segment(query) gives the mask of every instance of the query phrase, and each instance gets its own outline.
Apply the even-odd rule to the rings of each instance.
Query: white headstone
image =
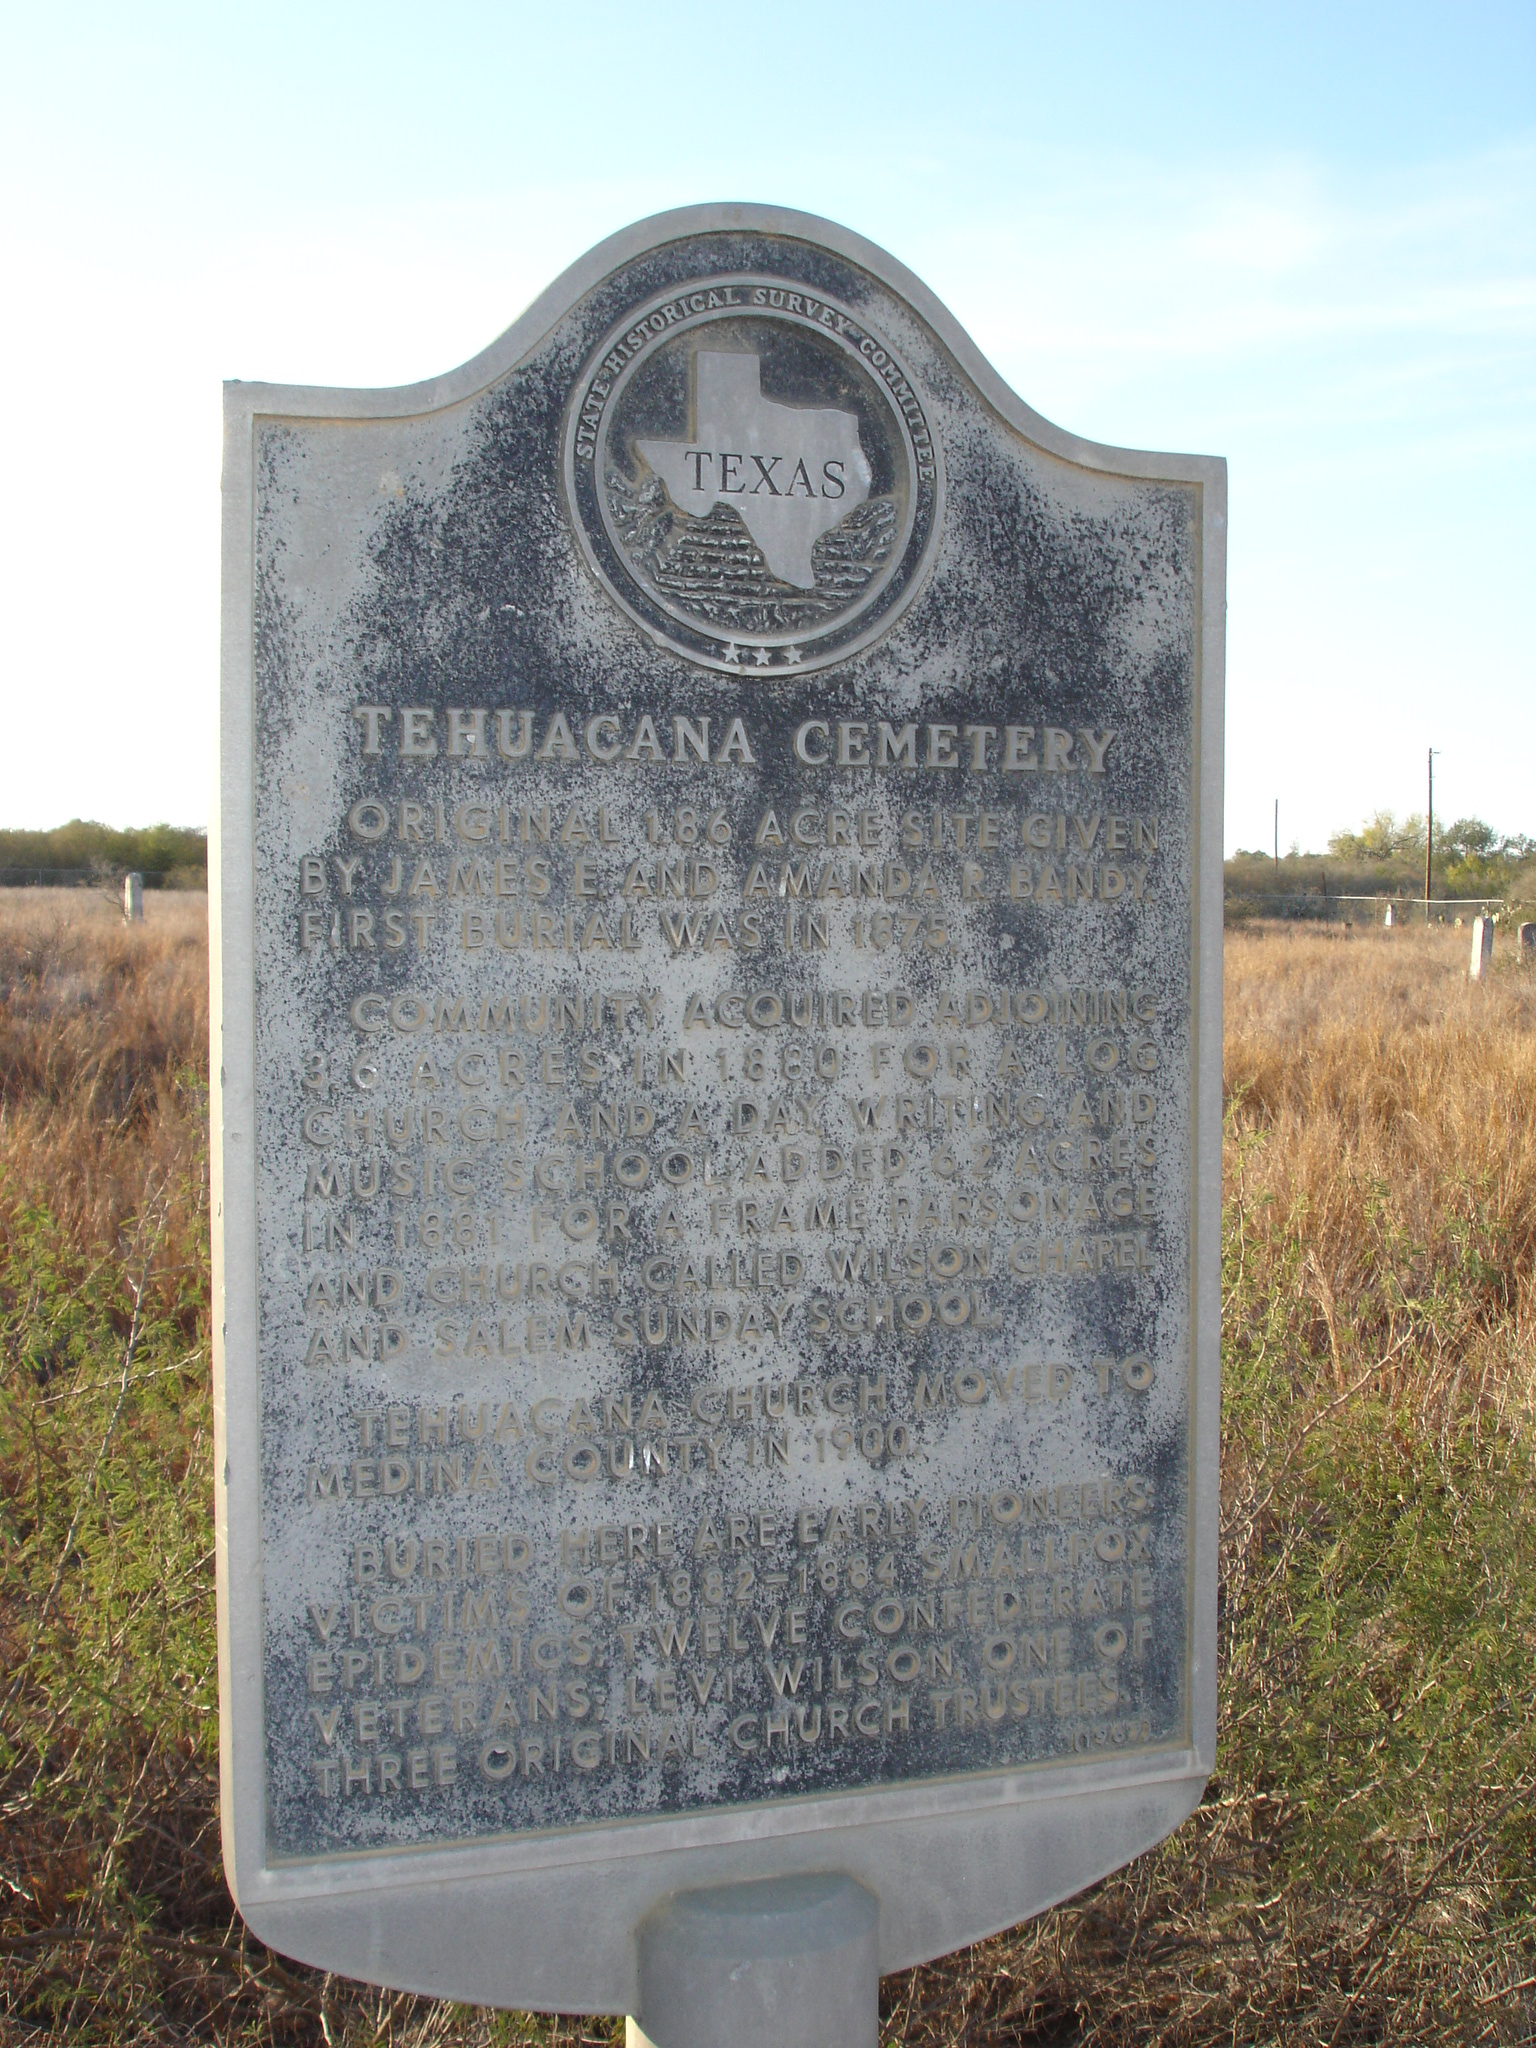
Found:
[[[1385,928],[1389,929],[1393,928],[1394,922],[1394,912],[1392,904],[1388,904],[1385,910],[1383,922]]]
[[[143,878],[139,872],[131,872],[123,878],[123,911],[125,922],[143,921]]]
[[[240,1908],[261,1938],[320,1967],[478,2003],[629,2014],[665,2048],[715,2026],[746,2042],[763,1970],[843,1973],[850,2033],[872,2024],[874,1979],[1038,1912],[1153,1844],[1193,1809],[1215,1758],[1225,465],[1093,445],[1031,413],[920,283],[868,242],[807,216],[733,205],[662,216],[604,243],[463,370],[401,392],[230,385],[226,390],[223,729],[215,916],[219,1580],[225,1861]],[[836,1883],[822,1938],[787,1957],[814,1883]]]
[[[1469,973],[1472,980],[1482,981],[1491,970],[1494,934],[1494,925],[1492,917],[1480,916],[1473,920]]]

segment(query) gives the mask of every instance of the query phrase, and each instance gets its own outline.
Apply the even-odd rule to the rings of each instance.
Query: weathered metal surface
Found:
[[[717,1842],[832,1826],[855,1793],[915,1816],[927,1785],[992,1803],[1179,1780],[1182,1811],[1210,1765],[1214,1443],[1212,974],[1219,937],[1220,464],[1088,450],[1028,416],[893,265],[839,233],[735,208],[630,236],[455,381],[396,399],[232,389],[222,965],[232,1100],[222,1164],[241,1229],[223,1244],[227,1489],[226,1690],[233,1863],[295,1898],[336,1857],[444,1850],[441,1872],[514,1870],[535,1840],[601,1859],[610,1824],[712,1823]]]

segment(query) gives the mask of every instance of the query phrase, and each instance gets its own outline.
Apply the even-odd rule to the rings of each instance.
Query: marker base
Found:
[[[866,1889],[845,1876],[824,1874],[790,1879],[771,1879],[680,1894],[653,1912],[639,1928],[640,2017],[627,2020],[626,2048],[852,2048],[878,2048],[878,1902]]]

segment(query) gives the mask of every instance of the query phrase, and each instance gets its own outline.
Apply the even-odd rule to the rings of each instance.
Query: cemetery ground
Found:
[[[887,2042],[1511,2042],[1536,2040],[1536,1051],[1536,974],[1518,969],[1502,927],[1490,985],[1467,985],[1465,932],[1254,927],[1228,932],[1226,968],[1223,1486],[1220,1763],[1197,1815],[1159,1850],[1039,1922],[884,1984]],[[206,912],[201,895],[151,894],[137,929],[87,891],[4,891],[0,909],[0,2041],[464,2044],[622,2039],[622,2021],[549,2020],[448,2009],[323,1978],[270,1954],[245,1935],[223,1884],[219,1858],[209,1365]]]

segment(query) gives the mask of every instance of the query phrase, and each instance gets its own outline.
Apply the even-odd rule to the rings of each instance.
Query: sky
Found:
[[[1282,847],[1314,848],[1379,808],[1423,809],[1426,747],[1436,746],[1436,816],[1480,815],[1505,832],[1536,830],[1536,4],[1221,6],[665,6],[609,12],[500,4],[32,7],[0,0],[0,374],[9,393],[0,503],[0,826],[208,820],[216,733],[221,379],[390,386],[446,370],[479,351],[562,269],[608,233],[666,207],[717,199],[779,203],[826,216],[872,239],[924,278],[1027,403],[1068,430],[1115,445],[1225,455],[1230,486],[1226,847],[1268,847],[1278,798]]]

